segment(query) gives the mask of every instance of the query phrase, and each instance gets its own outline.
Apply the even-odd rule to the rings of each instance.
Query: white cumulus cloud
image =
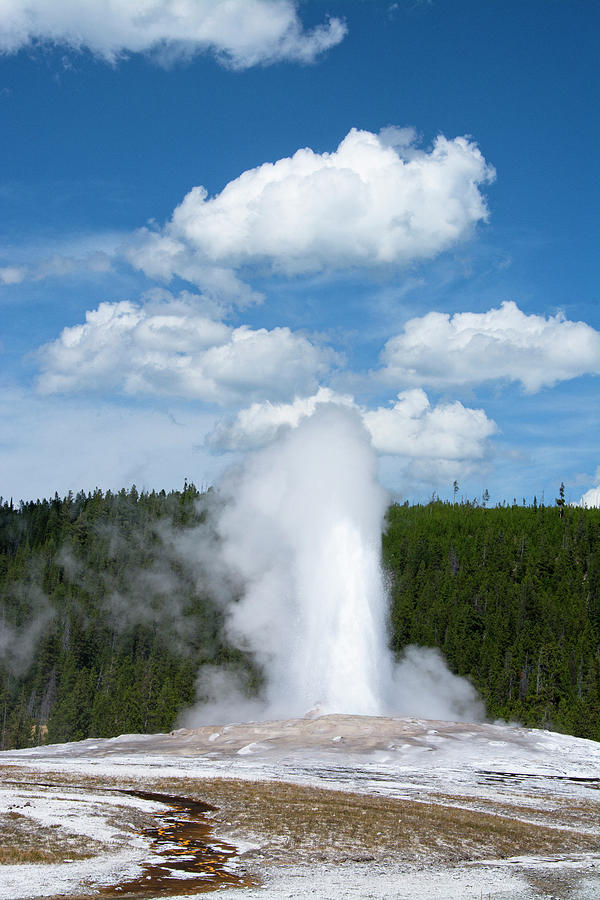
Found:
[[[402,333],[389,339],[382,352],[383,374],[392,382],[407,384],[420,384],[441,387],[452,384],[474,384],[497,379],[520,381],[526,391],[532,393],[544,387],[585,374],[600,374],[600,333],[585,323],[566,320],[562,314],[548,317],[524,314],[515,303],[511,301],[484,313],[457,313],[452,316],[436,311],[407,322]]]
[[[429,151],[418,150],[413,129],[385,128],[379,135],[353,128],[334,152],[315,153],[311,148],[299,149],[293,156],[246,171],[212,198],[202,186],[194,187],[175,210],[169,223],[160,231],[141,230],[129,254],[130,262],[153,276],[167,279],[175,274],[194,281],[194,267],[221,266],[235,269],[256,263],[290,275],[344,267],[395,264],[430,258],[467,237],[476,223],[487,219],[487,208],[480,186],[493,180],[495,174],[475,144],[462,136],[449,140],[440,134]]]
[[[423,389],[410,389],[399,394],[393,406],[369,410],[357,404],[351,396],[338,394],[327,388],[320,388],[316,394],[306,397],[298,397],[291,403],[256,402],[247,408],[240,410],[234,418],[220,421],[208,436],[207,442],[213,449],[230,450],[243,450],[260,446],[271,441],[284,429],[294,428],[314,414],[318,407],[324,404],[334,404],[358,409],[375,449],[381,454],[400,457],[420,467],[421,473],[435,471],[463,472],[482,461],[487,456],[489,439],[497,430],[495,423],[487,417],[483,410],[464,407],[460,402],[431,405]]]
[[[39,349],[41,372],[37,388],[43,393],[67,393],[84,390],[121,391],[127,394],[154,394],[189,397],[220,404],[247,402],[254,397],[284,399],[300,391],[313,391],[319,378],[328,371],[337,356],[329,349],[316,346],[305,337],[285,327],[252,330],[248,325],[234,328],[208,316],[189,302],[173,300],[142,305],[126,301],[100,304],[97,309],[87,312],[85,323],[65,328],[58,339]]]
[[[303,29],[294,0],[50,0],[0,0],[0,51],[11,53],[37,42],[66,46],[78,50],[86,49],[112,63],[125,54],[152,51],[165,61],[192,56],[200,52],[212,52],[222,62],[234,68],[242,68],[284,60],[311,62],[320,54],[340,42],[347,32],[342,20],[332,18],[308,32]]]
[[[585,493],[583,495],[580,500],[576,505],[585,508],[596,508],[600,507],[600,485],[592,488]]]
[[[181,242],[168,235],[141,229],[129,241],[124,250],[127,260],[136,268],[142,271],[151,278],[168,283],[175,274],[184,280],[200,288],[205,295],[210,295],[215,301],[231,307],[244,308],[262,303],[264,295],[254,290],[237,276],[233,269],[208,264]]]
[[[431,405],[426,393],[420,387],[398,393],[397,400],[392,407],[381,407],[364,413],[364,421],[372,437],[373,444],[381,453],[426,459],[461,460],[480,460],[485,454],[487,439],[497,431],[495,423],[487,417],[483,410],[469,408],[458,402]]]

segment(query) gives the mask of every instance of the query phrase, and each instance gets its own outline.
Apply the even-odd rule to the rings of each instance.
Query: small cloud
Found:
[[[566,320],[562,314],[548,317],[524,314],[513,301],[484,313],[457,313],[452,316],[436,311],[408,321],[400,334],[388,340],[381,354],[383,366],[379,373],[388,381],[403,384],[430,385],[441,389],[449,385],[475,384],[495,380],[520,381],[527,393],[533,393],[544,387],[585,374],[600,374],[600,333],[585,323]]]
[[[375,447],[382,453],[411,457],[421,460],[429,459],[444,460],[474,460],[484,458],[487,440],[498,430],[495,423],[487,417],[483,410],[464,407],[461,402],[441,403],[432,407],[426,393],[420,387],[399,393],[393,407],[382,407],[364,413],[363,417]]]
[[[128,54],[148,53],[163,65],[188,60],[200,53],[210,53],[226,66],[238,69],[284,61],[309,63],[342,41],[347,31],[345,22],[334,17],[306,32],[299,18],[294,0],[195,0],[191,3],[181,3],[176,0],[139,0],[135,3],[107,3],[102,0],[88,0],[75,4],[66,0],[28,0],[27,3],[9,3],[0,20],[0,52],[14,53],[25,47],[48,45],[63,47],[76,51],[88,50],[112,65]],[[63,70],[71,68],[69,57],[62,56]]]
[[[3,256],[8,264],[0,267],[0,283],[19,283],[25,281],[40,281],[50,278],[59,278],[96,273],[105,273],[111,271],[114,263],[119,256],[124,237],[122,232],[93,232],[88,234],[67,235],[38,242],[13,244],[9,247],[5,247]]]
[[[9,285],[13,285],[21,283],[26,278],[27,270],[23,267],[8,266],[10,267],[0,267],[0,284]]]
[[[105,273],[112,269],[112,260],[110,255],[101,251],[86,253],[83,257],[77,258],[56,253],[48,258],[39,260],[35,266],[30,267],[29,277],[36,282],[48,278],[57,277],[59,278],[83,272]]]

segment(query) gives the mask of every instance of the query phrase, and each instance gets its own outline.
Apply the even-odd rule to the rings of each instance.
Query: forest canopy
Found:
[[[186,484],[183,491],[83,493],[19,504],[0,501],[0,749],[121,734],[169,731],[182,711],[196,700],[197,674],[207,665],[242,671],[249,693],[260,689],[261,674],[251,657],[227,642],[224,610],[240,587],[228,581],[227,572],[211,573],[211,509],[220,501],[214,492]],[[389,640],[396,655],[409,643],[440,648],[453,672],[469,679],[482,694],[490,719],[502,718],[600,740],[600,510],[553,505],[487,507],[474,502],[448,503],[434,499],[426,505],[391,505],[383,540],[383,559],[389,582]]]

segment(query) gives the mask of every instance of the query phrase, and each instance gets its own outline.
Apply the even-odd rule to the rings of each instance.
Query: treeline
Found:
[[[468,677],[482,694],[489,717],[515,720],[526,726],[545,727],[600,741],[600,509],[573,508],[564,505],[562,492],[556,506],[502,506],[490,509],[471,504],[433,502],[425,506],[392,506],[388,512],[389,525],[383,540],[385,561],[391,580],[391,630],[394,650],[413,643],[441,648],[453,672]]]
[[[16,509],[9,502],[0,504],[0,749],[77,740],[91,736],[106,737],[124,733],[164,732],[171,729],[179,711],[194,702],[198,668],[207,663],[247,670],[251,682],[258,678],[249,659],[224,641],[223,605],[213,576],[210,587],[192,540],[205,519],[211,496],[186,483],[183,491],[139,493],[134,486],[129,492],[83,494],[22,504]]]
[[[249,690],[258,689],[262,677],[250,658],[227,643],[224,626],[226,604],[235,601],[237,585],[228,583],[226,573],[215,570],[216,549],[210,523],[217,496],[186,484],[182,491],[78,494],[14,506],[0,500],[0,748],[172,729],[179,712],[194,702],[197,673],[206,664],[236,669],[244,675]],[[433,502],[422,506],[391,506],[382,550],[390,586],[390,641],[397,654],[409,643],[440,647],[453,671],[471,679],[486,702],[488,715],[600,740],[600,511],[558,506],[502,506],[491,509],[474,504]]]

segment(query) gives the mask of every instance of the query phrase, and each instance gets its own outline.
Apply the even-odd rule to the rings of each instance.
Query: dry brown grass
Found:
[[[355,794],[282,783],[213,779],[209,781],[187,780],[183,783],[172,780],[155,781],[152,789],[194,796],[216,806],[215,822],[218,831],[246,839],[254,837],[265,857],[276,862],[365,860],[389,858],[408,862],[451,863],[469,859],[502,858],[525,854],[552,854],[598,850],[598,838],[577,831],[521,821],[515,817],[453,806]]]
[[[548,855],[599,851],[599,837],[572,828],[584,816],[594,814],[597,820],[598,805],[582,803],[570,816],[568,804],[552,799],[560,813],[556,821],[533,806],[500,804],[478,798],[473,800],[453,795],[430,795],[427,802],[356,794],[279,782],[251,782],[234,779],[190,779],[184,778],[132,780],[43,772],[39,780],[56,785],[79,785],[82,789],[117,788],[144,790],[195,798],[216,806],[213,818],[217,834],[256,843],[261,849],[245,854],[249,862],[254,857],[263,864],[272,864],[394,860],[398,862],[431,864],[535,854]],[[34,777],[7,767],[0,771],[0,779],[21,780],[31,786]]]
[[[536,895],[568,899],[579,895],[580,884],[585,865],[583,860],[577,865],[562,867],[558,863],[558,854],[584,852],[587,848],[598,854],[600,848],[600,794],[591,790],[590,799],[551,795],[537,795],[538,805],[531,805],[524,796],[507,799],[476,797],[465,797],[438,793],[434,798],[436,803],[453,804],[494,813],[520,820],[522,827],[528,827],[527,823],[546,825],[551,824],[559,834],[565,835],[566,845],[554,853],[547,852],[548,857],[558,864],[536,868],[531,863],[522,870],[522,874]],[[571,839],[573,833],[587,835],[592,843],[590,848],[573,846]]]
[[[95,855],[105,848],[100,842],[66,832],[59,826],[41,826],[27,816],[13,811],[9,812],[0,816],[0,864],[58,863],[68,860],[84,859]]]
[[[9,808],[8,812],[0,813],[0,864],[56,863],[90,858],[107,851],[109,847],[103,842],[84,835],[75,834],[57,823],[49,826],[39,824],[24,812]],[[0,768],[0,785],[8,786],[19,785],[21,797],[25,802],[23,807],[19,805],[19,810],[27,807],[27,792],[40,796],[50,789],[47,785],[55,786],[75,795],[79,792],[80,786],[72,776],[51,773],[48,777],[6,766]],[[155,824],[154,817],[131,807],[115,808],[98,806],[98,814],[109,824],[123,832],[124,839],[131,833],[137,833]],[[80,787],[94,789],[106,787],[103,779],[86,779],[89,783]]]
[[[595,799],[590,800],[550,796],[539,796],[540,805],[532,805],[523,797],[516,797],[510,800],[477,796],[464,796],[445,793],[433,793],[427,796],[430,801],[440,805],[451,805],[500,815],[540,825],[550,825],[554,828],[568,828],[600,837],[600,795]]]

